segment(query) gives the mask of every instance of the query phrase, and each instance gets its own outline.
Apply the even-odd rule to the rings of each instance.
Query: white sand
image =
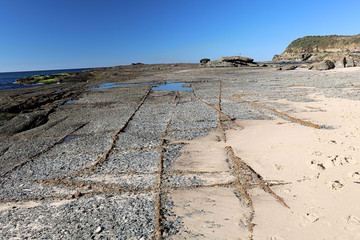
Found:
[[[360,183],[360,168],[359,164],[360,158],[360,102],[340,99],[329,99],[319,96],[314,96],[318,102],[292,103],[283,100],[280,102],[292,105],[294,109],[307,109],[311,112],[301,112],[292,116],[321,125],[331,126],[336,129],[316,129],[278,119],[271,121],[255,121],[241,122],[246,127],[241,132],[237,131],[228,132],[229,143],[235,150],[236,154],[266,179],[287,181],[292,184],[271,188],[282,197],[291,209],[286,209],[268,194],[257,189],[252,192],[255,209],[254,228],[254,239],[360,239]],[[312,112],[314,108],[323,110]]]
[[[183,220],[186,231],[173,238],[181,240],[185,237],[203,239],[248,239],[253,234],[253,239],[291,239],[360,239],[360,120],[360,101],[355,101],[340,99],[328,99],[322,96],[312,95],[318,102],[289,102],[281,99],[277,102],[289,104],[297,112],[290,116],[329,127],[318,129],[292,122],[279,118],[272,120],[252,120],[239,122],[244,126],[244,130],[230,130],[226,132],[228,139],[227,143],[217,141],[214,134],[222,135],[216,132],[203,139],[193,141],[183,149],[183,155],[174,165],[174,169],[205,171],[229,171],[224,146],[231,146],[237,155],[266,180],[280,180],[290,184],[270,187],[274,192],[284,199],[290,209],[285,207],[271,195],[260,188],[254,188],[249,191],[255,210],[253,233],[249,233],[245,223],[251,210],[241,202],[236,200],[236,195],[229,193],[229,188],[182,190],[178,190],[169,194],[175,205],[175,211],[178,216],[184,216]],[[234,224],[225,224],[224,218],[230,219]],[[210,196],[212,200],[212,206],[205,202]],[[220,227],[214,228],[206,226],[204,222]]]

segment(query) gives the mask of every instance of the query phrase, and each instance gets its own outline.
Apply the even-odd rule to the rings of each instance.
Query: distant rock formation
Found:
[[[341,66],[348,67],[356,66],[357,62],[360,62],[360,33],[359,35],[349,36],[340,36],[336,35],[322,36],[308,36],[294,40],[286,49],[282,54],[278,55],[274,55],[273,62],[277,62],[281,63],[288,62],[295,62],[293,63],[302,62],[321,62],[325,60],[330,60],[335,63],[336,67],[343,67]],[[343,62],[344,57],[345,61]]]
[[[255,62],[254,63],[254,59],[246,57],[238,56],[232,56],[230,57],[222,57],[218,60],[208,61],[205,65],[208,67],[265,67],[267,66],[263,64],[259,64]]]
[[[201,65],[202,64],[205,64],[209,62],[210,61],[212,61],[208,58],[204,58],[200,60]]]

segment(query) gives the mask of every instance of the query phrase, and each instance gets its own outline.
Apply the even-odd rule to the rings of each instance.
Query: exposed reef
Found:
[[[84,82],[94,77],[94,75],[91,71],[87,70],[80,72],[59,73],[59,74],[40,75],[36,75],[23,78],[19,79],[16,80],[17,83],[22,85],[39,84],[48,84],[62,82]]]

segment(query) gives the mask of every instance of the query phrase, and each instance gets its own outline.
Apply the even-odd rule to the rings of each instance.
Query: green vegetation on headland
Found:
[[[360,59],[360,34],[352,36],[344,35],[311,36],[306,36],[295,40],[291,42],[283,53],[279,55],[275,55],[273,58],[273,62],[319,62],[328,59],[335,61],[345,58],[350,59],[358,63]]]
[[[295,40],[286,48],[285,52],[289,53],[298,52],[296,53],[302,52],[306,52],[313,53],[311,52],[337,51],[335,50],[342,51],[350,51],[355,48],[360,48],[360,33],[359,35],[351,36],[328,35],[326,36],[306,36],[302,38],[299,38]]]

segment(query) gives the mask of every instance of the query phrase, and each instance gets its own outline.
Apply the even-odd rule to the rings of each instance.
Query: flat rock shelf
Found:
[[[82,92],[74,99],[68,99],[49,112],[46,123],[15,134],[0,136],[0,239],[305,239],[360,239],[360,208],[358,204],[360,176],[359,130],[356,126],[360,103],[360,69],[321,72],[298,69],[290,72],[280,72],[273,69],[183,67],[182,69],[159,70],[146,74],[142,73],[121,81],[115,69],[105,70],[100,83],[81,85]]]

